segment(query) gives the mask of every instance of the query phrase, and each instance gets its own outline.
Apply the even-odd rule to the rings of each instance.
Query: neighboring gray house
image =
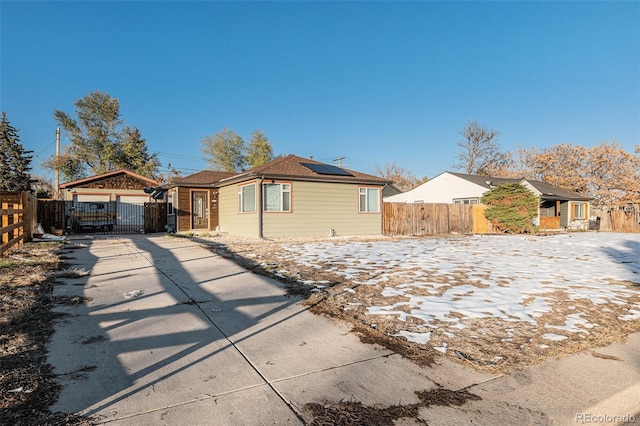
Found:
[[[467,204],[479,204],[483,194],[501,183],[508,183],[517,182],[526,187],[540,199],[540,206],[538,212],[538,222],[541,229],[556,229],[565,228],[586,229],[588,225],[589,213],[589,197],[554,186],[542,181],[521,178],[519,179],[500,178],[449,172],[444,172],[410,191],[384,198],[384,202]]]

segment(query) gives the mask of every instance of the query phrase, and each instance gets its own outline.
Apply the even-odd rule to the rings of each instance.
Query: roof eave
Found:
[[[339,179],[334,177],[314,176],[284,175],[286,174],[268,174],[247,173],[235,176],[219,181],[213,186],[218,187],[222,187],[259,178],[266,180],[287,180],[311,182],[338,183],[363,184],[382,186],[393,183],[391,181],[367,179],[354,177],[350,178],[344,178]]]
[[[108,172],[102,174],[81,179],[74,181],[64,183],[58,186],[63,189],[67,188],[71,188],[94,181],[98,181],[104,179],[120,174],[125,174],[157,185],[160,183],[155,180],[139,174],[134,172],[129,171],[124,169]]]

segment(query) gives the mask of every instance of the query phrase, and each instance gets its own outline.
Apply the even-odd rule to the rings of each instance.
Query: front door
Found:
[[[208,229],[208,210],[207,191],[193,191],[192,194],[192,229]]]

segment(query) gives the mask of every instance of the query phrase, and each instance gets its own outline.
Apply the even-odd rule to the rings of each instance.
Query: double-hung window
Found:
[[[250,184],[248,185],[240,186],[238,189],[238,211],[242,213],[252,212],[256,212],[256,184]]]
[[[573,206],[573,219],[586,219],[586,207],[585,209],[586,204],[584,203],[574,203]]]
[[[264,211],[267,212],[291,212],[291,184],[287,183],[269,183],[263,185]]]
[[[364,213],[376,213],[380,212],[380,188],[359,187],[359,212]]]

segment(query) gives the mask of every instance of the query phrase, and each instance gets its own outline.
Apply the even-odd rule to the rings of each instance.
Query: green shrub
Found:
[[[526,233],[535,232],[537,229],[533,222],[533,218],[537,215],[539,202],[537,197],[530,191],[519,183],[505,183],[497,186],[488,192],[482,197],[481,202],[488,206],[485,212],[486,218],[490,220],[496,230],[504,232],[515,233]]]

